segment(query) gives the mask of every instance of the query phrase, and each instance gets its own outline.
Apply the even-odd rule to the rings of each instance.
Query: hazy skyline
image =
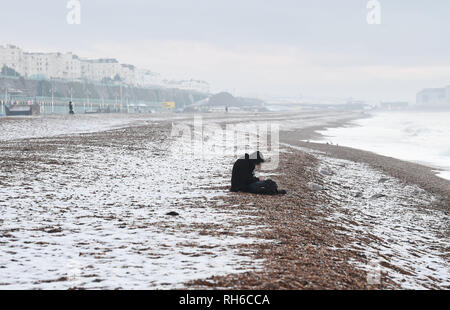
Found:
[[[124,63],[129,63],[155,71],[172,78],[194,78],[209,81],[213,91],[227,90],[239,95],[264,97],[275,96],[297,97],[301,95],[328,98],[341,98],[352,97],[370,100],[414,100],[416,93],[423,88],[450,85],[450,43],[448,39],[450,30],[450,2],[446,0],[435,0],[431,3],[418,0],[381,0],[381,25],[367,25],[367,0],[336,0],[302,1],[298,0],[268,1],[244,0],[213,1],[197,0],[138,1],[98,0],[81,1],[81,25],[69,25],[65,19],[68,12],[66,0],[32,1],[17,0],[3,4],[0,13],[0,44],[15,44],[32,51],[72,51],[83,57],[113,57]]]

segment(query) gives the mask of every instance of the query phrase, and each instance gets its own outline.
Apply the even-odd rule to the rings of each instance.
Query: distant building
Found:
[[[407,102],[382,102],[380,103],[380,107],[381,109],[390,110],[398,110],[407,109],[409,105],[409,103]]]
[[[419,92],[416,97],[416,104],[420,106],[438,107],[443,106],[450,106],[450,86],[443,88],[431,88],[425,89]]]
[[[70,53],[65,54],[59,53],[25,53],[23,58],[24,60],[24,69],[21,73],[23,76],[31,78],[48,78],[71,79],[79,78],[81,73],[81,65],[80,60],[77,56]]]
[[[102,81],[106,79],[113,80],[116,76],[120,77],[121,71],[121,66],[116,59],[93,59],[95,60],[87,59],[81,60],[85,65],[84,75],[83,78],[94,81]]]
[[[136,67],[132,65],[126,64],[121,64],[120,72],[119,76],[121,77],[121,80],[128,84],[132,85],[136,85],[137,80],[136,75]]]
[[[0,71],[3,66],[7,66],[9,68],[14,70],[21,75],[25,74],[24,73],[24,58],[23,51],[19,48],[13,45],[9,45],[5,46],[0,46]]]
[[[163,79],[159,73],[156,73],[149,70],[138,69],[137,72],[136,77],[136,81],[137,85],[142,86],[162,85],[162,83]]]
[[[164,80],[162,81],[162,85],[169,88],[176,88],[188,90],[194,90],[207,93],[209,92],[209,87],[210,87],[208,83],[204,81],[192,79],[188,80]]]
[[[25,52],[17,46],[11,45],[5,46],[0,46],[0,71],[5,65],[9,70],[8,71],[29,78],[59,79],[74,80],[86,80],[99,82],[104,81],[108,81],[121,82],[129,85],[138,86],[160,86],[170,88],[176,88],[190,90],[195,90],[201,92],[209,92],[210,85],[204,81],[192,79],[188,80],[171,80],[163,79],[160,74],[147,70],[139,69],[132,65],[128,64],[120,64],[119,61],[113,58],[103,59],[85,59],[71,53],[35,53]]]
[[[348,99],[346,103],[342,105],[334,105],[334,108],[342,109],[347,110],[363,110],[367,108],[367,104],[363,101],[360,100]]]

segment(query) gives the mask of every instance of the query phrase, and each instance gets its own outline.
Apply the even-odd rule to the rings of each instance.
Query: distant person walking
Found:
[[[74,114],[73,105],[71,101],[69,103],[69,114],[73,115]]]

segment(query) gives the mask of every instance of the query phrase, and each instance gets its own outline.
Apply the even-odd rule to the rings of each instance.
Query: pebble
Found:
[[[325,169],[321,169],[320,172],[322,175],[331,176],[333,175],[332,172],[328,171],[330,170]]]
[[[371,199],[377,199],[382,198],[387,196],[383,194],[376,194],[372,196]]]
[[[179,213],[175,212],[174,213],[173,211],[166,214],[168,216],[179,216]]]
[[[356,193],[354,197],[357,198],[362,198],[363,197],[363,193],[361,192],[357,192],[359,193]]]
[[[309,183],[308,184],[308,188],[313,191],[320,191],[324,189],[323,186],[317,184],[312,182],[311,182]]]

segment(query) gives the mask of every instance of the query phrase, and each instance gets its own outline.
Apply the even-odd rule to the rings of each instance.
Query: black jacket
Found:
[[[235,163],[233,167],[231,183],[231,191],[236,192],[242,191],[243,192],[248,192],[248,185],[259,181],[259,179],[254,176],[254,171],[257,161],[258,160],[248,159],[248,154],[245,159],[238,159]]]

